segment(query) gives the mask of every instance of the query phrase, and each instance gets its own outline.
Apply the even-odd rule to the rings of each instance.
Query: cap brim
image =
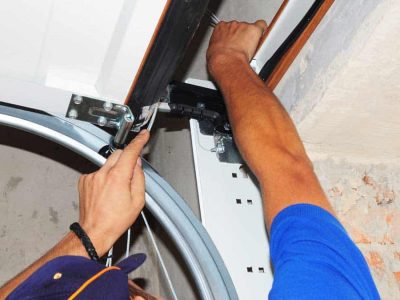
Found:
[[[140,266],[143,264],[146,259],[147,255],[143,253],[139,253],[130,256],[118,263],[116,266],[120,268],[124,273],[128,274],[135,270]]]

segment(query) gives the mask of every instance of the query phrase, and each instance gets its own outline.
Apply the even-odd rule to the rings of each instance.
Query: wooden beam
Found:
[[[278,84],[293,62],[313,33],[334,2],[334,0],[325,0],[314,17],[300,36],[292,46],[286,53],[276,67],[266,82],[267,86],[273,90]],[[281,12],[282,7],[280,8],[277,15]],[[282,5],[286,5],[285,1]]]
[[[287,3],[288,5],[289,0],[284,0],[282,4],[277,12],[274,17],[270,24],[268,24],[268,28],[267,29],[264,33],[259,43],[257,50],[261,47],[270,33],[272,29],[275,25],[277,21],[286,7]]]

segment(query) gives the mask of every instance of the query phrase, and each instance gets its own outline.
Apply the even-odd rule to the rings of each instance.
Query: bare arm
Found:
[[[265,21],[259,21],[254,24],[232,22],[228,23],[222,22],[216,28],[211,39],[207,55],[208,65],[209,70],[223,94],[237,145],[243,157],[260,182],[263,196],[266,221],[268,228],[277,214],[286,207],[299,203],[311,203],[334,213],[321,187],[295,127],[290,117],[271,90],[264,84],[250,67],[249,62],[254,55],[258,44],[266,25]]]
[[[126,147],[124,151],[118,150],[112,154],[101,169],[94,173],[82,176],[79,181],[80,211],[79,222],[90,238],[99,256],[103,256],[121,235],[131,226],[138,216],[144,205],[144,175],[141,167],[139,155],[150,135],[145,131]],[[75,234],[70,232],[61,241],[42,257],[6,284],[0,290],[0,299],[6,298],[16,287],[47,262],[59,256],[74,255],[88,257],[87,252]]]

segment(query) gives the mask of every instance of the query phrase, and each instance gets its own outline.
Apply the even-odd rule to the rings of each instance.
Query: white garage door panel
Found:
[[[27,87],[26,82],[90,96],[109,99],[115,102],[123,103],[142,61],[168,0],[85,0],[43,0],[39,1],[21,0],[2,0],[0,12],[0,74],[3,84],[9,80],[20,81],[22,86]],[[10,89],[8,89],[8,99],[1,98],[0,101],[14,101],[10,97]],[[31,95],[39,99],[49,98],[42,95]],[[34,108],[45,109],[46,104],[42,102],[41,107]]]
[[[1,38],[0,43],[0,74],[25,79],[32,79],[35,75],[35,71],[39,62],[43,39],[46,33],[46,29],[47,21],[49,17],[51,8],[52,0],[42,1],[7,0],[9,1],[1,1],[0,18],[0,34]]]

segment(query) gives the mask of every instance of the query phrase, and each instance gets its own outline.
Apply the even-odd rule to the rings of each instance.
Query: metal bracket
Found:
[[[105,101],[73,94],[69,106],[67,110],[66,117],[87,122],[98,125],[102,127],[115,128],[118,130],[110,146],[111,149],[122,148],[128,135],[132,128],[134,120],[133,114],[128,106]]]
[[[178,82],[172,82],[168,88],[169,93],[168,97],[169,101],[168,105],[170,109],[169,113],[179,116],[188,117],[200,121],[203,126],[204,124],[204,133],[208,135],[213,135],[213,129],[219,127],[224,127],[228,124],[228,120],[225,105],[221,95],[218,91],[190,84]]]
[[[238,150],[233,138],[231,134],[216,132],[214,134],[214,139],[215,147],[211,149],[211,152],[215,152],[220,162],[231,163],[238,163],[243,164],[244,162]]]
[[[221,93],[215,90],[187,83],[173,82],[169,85],[168,92],[169,90],[168,104],[169,108],[168,112],[175,115],[187,117],[198,120],[200,133],[209,136],[213,136],[215,145],[211,151],[216,153],[220,162],[231,163],[244,163],[240,155],[232,136],[232,133],[227,114],[225,105]]]

